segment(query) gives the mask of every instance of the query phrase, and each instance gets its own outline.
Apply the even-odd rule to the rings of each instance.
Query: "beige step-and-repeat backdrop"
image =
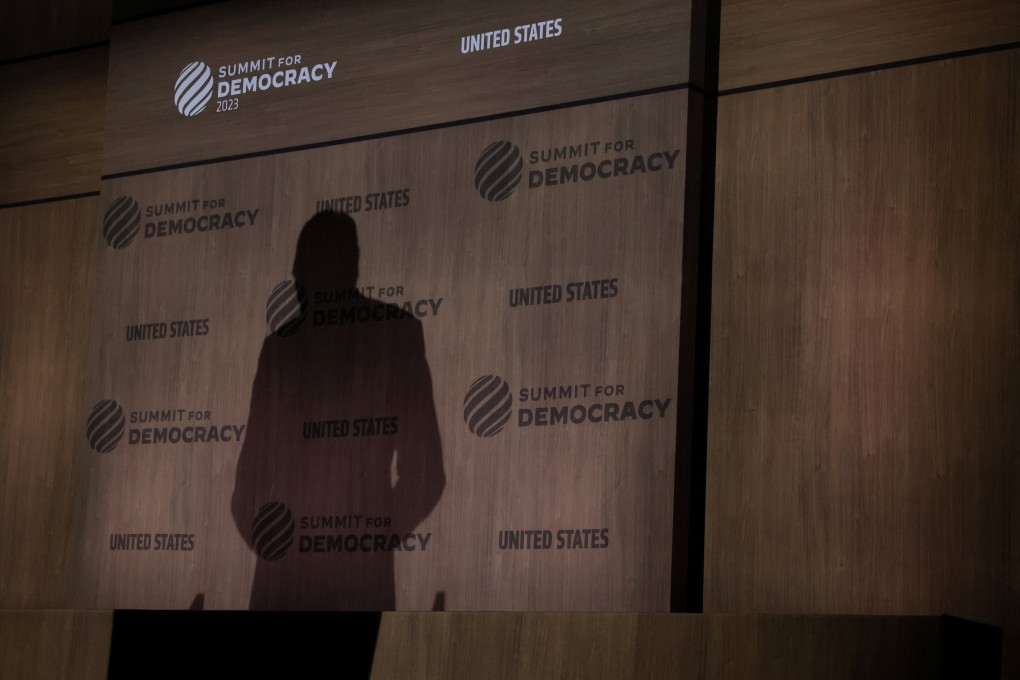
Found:
[[[626,8],[610,3],[562,3],[554,14],[537,1],[497,9],[451,2],[436,16],[414,3],[295,3],[223,4],[116,27],[111,41],[102,192],[95,230],[96,279],[77,477],[77,602],[82,607],[183,608],[201,595],[205,608],[396,609],[664,611],[669,607],[680,328],[689,5],[650,1]]]

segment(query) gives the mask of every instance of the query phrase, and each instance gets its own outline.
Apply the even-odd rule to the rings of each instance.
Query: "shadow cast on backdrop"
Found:
[[[306,223],[299,237],[293,267],[294,280],[281,283],[269,297],[266,315],[273,333],[264,340],[252,391],[247,431],[237,468],[232,510],[237,529],[258,557],[250,601],[251,609],[386,610],[395,608],[394,557],[399,552],[418,560],[432,547],[430,532],[417,528],[439,502],[445,483],[441,445],[421,325],[417,319],[396,306],[368,298],[357,291],[359,252],[355,222],[347,215],[321,212]]]

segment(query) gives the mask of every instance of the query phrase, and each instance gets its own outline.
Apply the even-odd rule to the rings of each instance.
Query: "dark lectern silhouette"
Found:
[[[419,526],[437,504],[445,484],[441,447],[420,321],[411,314],[356,292],[359,254],[355,222],[347,215],[321,212],[305,225],[298,242],[293,269],[294,283],[279,288],[270,304],[276,332],[264,340],[253,388],[245,440],[238,463],[232,509],[238,531],[259,556],[250,601],[251,609],[384,610],[395,607],[394,556],[399,549],[411,560],[425,559],[435,544]]]

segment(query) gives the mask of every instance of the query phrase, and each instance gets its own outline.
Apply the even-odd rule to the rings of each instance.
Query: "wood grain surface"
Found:
[[[768,0],[726,0],[722,4],[719,79],[720,89],[727,89],[984,47],[1020,41],[1020,3],[1010,0],[802,0],[777,4]]]
[[[5,204],[99,190],[104,103],[106,94],[106,66],[108,51],[106,46],[57,56],[0,66],[0,81],[5,89],[0,105],[0,204]]]
[[[536,614],[478,613],[425,614],[385,613],[382,619],[371,677],[375,680],[394,678],[595,678],[664,678],[697,679],[801,677],[851,678],[938,678],[939,619],[932,617],[872,617]]]
[[[0,569],[0,608],[67,607],[69,544],[73,502],[73,469],[82,423],[80,414],[89,329],[94,248],[93,228],[98,199],[90,198],[0,210],[0,388],[6,411],[0,422]]]
[[[111,0],[59,0],[55,2],[38,3],[22,2],[5,2],[0,11],[0,60],[5,60],[97,43],[110,39]]]
[[[390,138],[105,181],[101,205],[104,215],[127,196],[139,205],[138,234],[121,249],[110,248],[97,227],[98,279],[85,415],[103,400],[116,399],[128,423],[116,448],[100,454],[82,437],[81,606],[183,608],[201,591],[209,608],[462,609],[664,610],[668,606],[682,237],[686,90]],[[350,529],[302,529],[322,516],[389,516],[395,529],[433,534],[428,550],[394,556],[303,552],[298,548],[315,534],[348,534]],[[246,425],[242,441],[173,445],[130,441],[148,411],[180,410],[182,418],[154,426]],[[361,254],[356,269],[328,242],[297,250],[298,236],[325,200],[340,200],[355,222]],[[476,185],[479,160],[494,142],[508,141],[522,157],[519,184],[504,200],[486,200]],[[255,559],[253,519],[265,502],[284,502],[298,526],[289,553],[277,560]],[[471,385],[488,375],[510,386],[510,418],[502,431],[470,429],[464,412],[495,411],[465,406]],[[278,284],[294,279],[303,284],[310,305],[295,337],[267,336],[267,302]],[[255,224],[227,230],[160,235],[159,217],[144,216],[177,202],[172,219],[258,209]],[[304,438],[304,423],[369,416],[398,417],[398,431],[376,439]],[[355,284],[364,288],[353,306],[411,303],[415,320],[319,325],[351,306],[324,299]],[[596,420],[544,425],[537,409],[613,404],[625,418],[628,401],[644,415],[602,422],[604,406],[590,412]],[[207,318],[207,335],[128,341],[128,326]],[[115,547],[120,534],[193,534],[195,549],[173,552]],[[550,549],[499,549],[500,532],[549,531]],[[559,531],[594,529],[601,540],[583,539],[558,549]],[[542,287],[548,304],[513,303],[514,290]],[[590,281],[594,296],[567,301]],[[392,205],[379,210],[379,193]]]
[[[686,82],[690,3],[647,0],[624,7],[614,2],[566,2],[553,9],[538,0],[522,0],[511,6],[450,0],[432,8],[407,0],[379,4],[360,0],[339,5],[321,0],[304,0],[292,3],[248,2],[240,12],[237,3],[223,3],[114,27],[108,103],[104,175],[396,130]],[[219,99],[219,86],[239,76],[220,77],[219,69],[271,57],[274,63],[258,73],[275,74],[278,70],[276,59],[300,54],[301,66],[336,62],[331,78]],[[206,107],[191,117],[179,114],[174,101],[175,84],[183,68],[198,60],[207,65],[217,84]],[[462,54],[460,38],[505,28],[513,41],[516,27],[560,18],[559,36]],[[218,103],[236,100],[237,109],[217,113]]]
[[[1020,378],[1018,323],[1020,130],[1020,52],[1015,50],[726,97],[720,99],[714,260],[705,573],[705,611],[926,614],[945,612],[1006,627],[1006,650],[1018,641],[1017,503]]]
[[[0,675],[11,680],[101,680],[107,677],[113,619],[113,613],[108,611],[85,611],[51,610],[22,611],[0,610]]]

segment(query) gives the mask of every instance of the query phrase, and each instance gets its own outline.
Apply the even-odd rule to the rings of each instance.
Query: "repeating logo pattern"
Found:
[[[493,142],[485,149],[476,163],[475,172],[475,186],[482,197],[489,201],[495,202],[504,200],[514,192],[520,183],[523,170],[523,161],[518,147],[511,142],[506,140]]]
[[[104,400],[97,403],[92,410],[87,420],[86,433],[91,448],[100,453],[108,453],[116,447],[124,433],[125,419],[121,406],[115,400]]]
[[[474,382],[467,392],[464,402],[464,418],[469,430],[477,436],[485,438],[491,437],[501,432],[511,417],[512,398],[509,385],[499,377],[494,375],[485,375]]]
[[[252,528],[252,542],[258,555],[264,559],[271,561],[277,560],[286,555],[292,545],[295,531],[295,524],[290,510],[284,503],[273,501],[266,503],[260,508],[253,521]]]
[[[103,226],[103,235],[108,245],[115,249],[121,249],[126,247],[133,241],[139,230],[141,215],[138,203],[132,198],[128,196],[121,196],[113,201],[105,214]]]
[[[307,300],[304,288],[290,279],[278,284],[271,293],[267,301],[266,318],[272,332],[279,337],[287,337],[295,334],[307,316]]]
[[[174,103],[181,114],[188,117],[194,116],[200,113],[211,99],[214,82],[210,67],[200,61],[190,63],[182,69],[175,85],[174,96]]]

